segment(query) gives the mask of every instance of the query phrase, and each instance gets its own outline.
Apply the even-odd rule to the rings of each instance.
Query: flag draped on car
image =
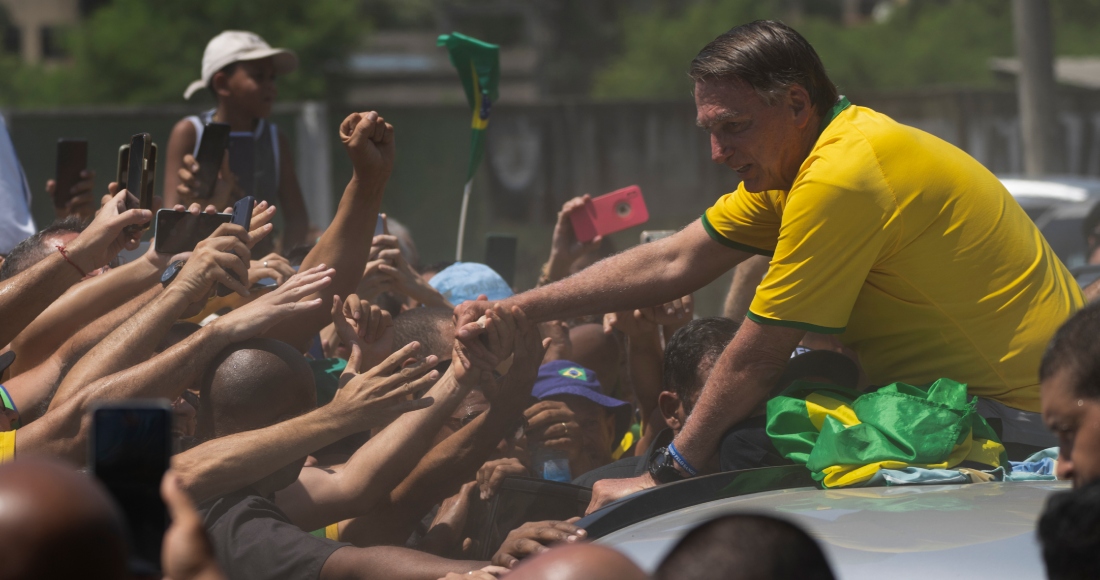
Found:
[[[813,472],[813,477],[828,489],[866,483],[881,469],[903,469],[909,467],[940,469],[971,466],[987,469],[1001,467],[1010,468],[1004,448],[990,426],[977,412],[975,403],[967,401],[966,385],[947,379],[941,379],[926,388],[898,382],[866,394],[834,385],[797,382],[767,403],[767,432],[777,450],[791,461],[804,464]]]
[[[473,177],[484,153],[486,131],[492,107],[499,95],[498,87],[500,74],[499,55],[499,47],[458,33],[454,33],[438,36],[437,45],[447,48],[451,62],[458,71],[468,103],[472,110],[471,130],[471,150],[467,173],[467,180],[463,195],[456,260],[461,261],[466,216]]]

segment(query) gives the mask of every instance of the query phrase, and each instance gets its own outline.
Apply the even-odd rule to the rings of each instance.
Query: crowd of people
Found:
[[[614,254],[607,240],[577,241],[570,216],[588,203],[586,195],[564,203],[537,287],[519,293],[491,268],[473,262],[422,264],[411,230],[379,213],[397,149],[395,130],[377,111],[350,114],[337,128],[353,170],[330,225],[311,233],[286,139],[269,120],[277,76],[295,69],[297,58],[249,33],[227,31],[210,42],[191,94],[208,88],[218,107],[176,124],[167,147],[163,207],[192,214],[231,212],[242,188],[224,163],[210,199],[199,198],[198,144],[206,123],[219,122],[253,136],[256,146],[255,204],[245,226],[227,222],[185,254],[165,255],[144,234],[155,214],[114,182],[101,197],[88,171],[57,206],[57,221],[38,231],[13,211],[0,240],[9,240],[0,269],[0,401],[0,578],[274,579],[647,578],[633,562],[614,550],[589,543],[577,519],[638,491],[710,473],[797,463],[769,437],[766,401],[799,380],[867,393],[899,380],[922,386],[946,376],[962,382],[1012,460],[1058,445],[1058,476],[1076,487],[1052,500],[1037,529],[1052,579],[1100,575],[1100,340],[1100,306],[1087,306],[1081,289],[997,180],[963,152],[840,97],[809,43],[780,22],[757,22],[735,28],[706,46],[691,65],[700,125],[711,134],[712,158],[738,172],[742,185],[674,236]],[[171,516],[154,573],[133,567],[134,535],[118,502],[87,471],[92,408],[138,399],[171,401],[173,454],[159,491]],[[690,531],[660,563],[653,578],[833,578],[825,553],[805,530],[766,513],[721,516]],[[485,553],[478,527],[487,506],[515,476],[592,489],[590,504],[558,519],[518,521]],[[692,292],[736,267],[724,317],[697,317]],[[5,192],[16,206],[25,192]]]

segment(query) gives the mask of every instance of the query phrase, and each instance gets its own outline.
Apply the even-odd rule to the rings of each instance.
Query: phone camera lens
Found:
[[[625,202],[620,202],[615,206],[615,210],[618,216],[624,218],[630,215],[632,208],[629,203],[624,201]]]

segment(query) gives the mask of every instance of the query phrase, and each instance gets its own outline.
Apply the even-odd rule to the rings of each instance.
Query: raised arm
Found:
[[[327,313],[333,294],[345,296],[355,291],[362,277],[370,250],[374,224],[381,205],[384,189],[392,169],[395,151],[393,129],[376,112],[351,114],[340,126],[340,135],[353,165],[353,175],[342,197],[333,221],[302,263],[301,268],[308,268],[320,263],[328,264],[336,270],[332,288],[324,294],[314,297],[322,299],[324,306],[321,310],[294,317],[276,326],[265,336],[286,342],[304,351],[314,336],[329,323]]]
[[[674,235],[654,242],[640,245],[601,261],[563,280],[525,292],[502,301],[505,306],[518,306],[535,322],[636,309],[669,302],[695,291],[750,256],[747,252],[730,248],[712,240],[698,221]],[[476,322],[491,304],[483,301],[471,301],[456,307],[458,336],[476,350],[478,344],[470,339],[482,333]]]
[[[75,365],[58,388],[49,408],[56,409],[79,389],[103,377],[133,366],[148,359],[173,324],[194,305],[202,305],[217,283],[223,282],[243,295],[248,293],[247,289],[227,274],[232,271],[246,281],[251,236],[243,227],[231,224],[223,224],[208,238],[200,242],[175,279],[151,304],[124,321]]]
[[[70,369],[101,340],[151,302],[160,292],[162,287],[158,284],[84,327],[38,365],[6,381],[5,385],[19,410],[24,424],[35,420],[45,413],[63,378],[64,372]]]
[[[431,397],[408,401],[408,396],[437,379],[439,373],[428,372],[436,362],[432,356],[422,363],[396,372],[399,366],[420,348],[416,342],[401,349],[381,364],[364,374],[345,373],[346,382],[330,403],[303,415],[262,429],[242,432],[208,441],[174,457],[173,466],[192,498],[198,503],[252,484],[286,465],[287,457],[302,457],[352,434],[381,425],[392,416],[427,407],[433,403]],[[355,366],[360,355],[356,348],[348,365]]]
[[[297,311],[319,307],[320,300],[300,301],[306,296],[328,285],[332,271],[320,267],[299,273],[280,288],[218,319],[150,360],[98,380],[77,392],[58,408],[17,431],[17,454],[40,453],[66,458],[82,466],[85,459],[85,448],[90,422],[87,412],[95,402],[136,398],[177,398],[187,385],[195,381],[219,352],[230,344],[256,336]]]
[[[549,339],[544,343],[535,324],[528,321],[520,309],[514,308],[509,312],[499,306],[490,316],[489,333],[490,350],[498,357],[505,358],[514,351],[514,359],[507,375],[501,379],[499,386],[486,393],[491,402],[490,409],[428,452],[415,468],[372,514],[345,523],[340,536],[359,545],[381,544],[399,542],[407,538],[416,522],[435,504],[456,492],[463,483],[473,480],[477,472],[502,439],[515,433],[521,421]],[[464,365],[452,364],[461,374]],[[377,522],[386,522],[386,526],[379,526]]]
[[[429,448],[433,437],[473,386],[473,382],[457,380],[454,370],[449,369],[424,397],[434,402],[429,409],[403,415],[365,443],[344,465],[328,470],[305,468],[294,484],[276,493],[276,502],[292,521],[304,529],[315,529],[367,513],[371,508],[408,475]]]
[[[140,240],[125,231],[126,226],[147,223],[152,217],[151,211],[138,209],[126,210],[127,191],[121,191],[103,207],[88,227],[62,251],[56,252],[24,272],[0,283],[0,335],[0,345],[8,344],[51,304],[88,272],[104,266],[122,250],[136,248]]]

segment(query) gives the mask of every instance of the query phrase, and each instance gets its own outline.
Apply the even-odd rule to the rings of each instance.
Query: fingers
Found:
[[[312,294],[325,287],[330,283],[335,270],[327,267],[322,264],[314,268],[301,272],[287,281],[287,282],[265,297],[277,303],[294,302]]]
[[[236,238],[243,244],[249,247],[252,239],[248,232],[241,226],[230,223],[226,223],[220,225],[208,239],[226,236],[231,236]],[[250,255],[247,257],[250,259]]]
[[[356,374],[361,373],[362,357],[362,350],[358,343],[351,343],[350,347],[351,351],[345,368],[345,372],[349,371]]]
[[[414,341],[407,344],[396,351],[384,360],[382,363],[371,369],[372,373],[385,375],[393,371],[414,354],[420,350],[421,346],[419,342]]]

